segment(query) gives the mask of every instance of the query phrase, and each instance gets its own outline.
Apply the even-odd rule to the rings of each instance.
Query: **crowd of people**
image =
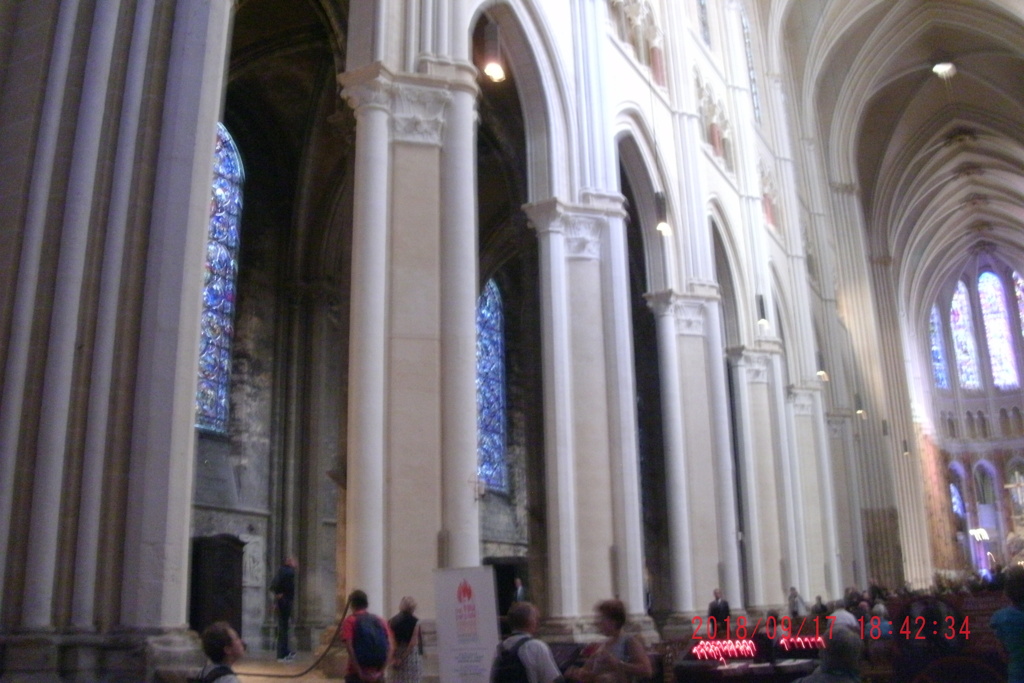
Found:
[[[492,663],[491,682],[558,683],[633,683],[651,678],[654,668],[641,636],[626,632],[627,609],[621,600],[607,599],[595,605],[596,626],[603,640],[588,649],[584,658],[563,671],[556,662],[549,645],[535,636],[541,620],[539,609],[525,599],[525,588],[517,579],[513,603],[505,616],[511,633],[500,642]],[[870,645],[893,640],[893,628],[886,602],[893,597],[914,599],[922,594],[903,590],[894,596],[874,580],[866,591],[848,587],[840,600],[826,602],[819,594],[810,604],[791,586],[786,599],[786,617],[773,609],[765,616],[769,621],[807,624],[808,618],[829,625],[814,631],[823,638],[817,671],[797,683],[846,682],[859,680],[859,667],[865,656],[870,657]],[[415,598],[402,597],[397,614],[388,620],[370,613],[366,593],[355,589],[348,598],[348,612],[339,629],[339,639],[348,652],[345,683],[419,683],[423,676],[423,649]],[[1008,682],[1024,683],[1024,566],[1014,565],[1010,570],[998,572],[980,583],[939,585],[928,595],[997,588],[1004,591],[1012,604],[994,613],[990,626],[1008,653]],[[201,637],[208,663],[193,681],[204,683],[237,683],[238,679],[231,666],[244,655],[245,646],[235,630],[226,622],[216,622],[205,629]],[[295,560],[289,557],[271,585],[279,615],[290,615],[294,592]],[[761,660],[773,661],[783,635],[796,635],[790,628],[770,635],[764,630],[753,634]],[[708,623],[724,623],[732,616],[728,601],[717,587],[707,608]],[[287,622],[279,634],[278,656],[288,662],[294,655],[288,648]],[[865,626],[873,630],[870,642],[865,636]],[[731,637],[726,632],[716,637]]]

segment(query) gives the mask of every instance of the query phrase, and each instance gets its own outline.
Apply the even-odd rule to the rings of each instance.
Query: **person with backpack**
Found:
[[[211,624],[204,629],[201,635],[202,648],[209,661],[200,672],[198,677],[189,679],[190,683],[241,683],[231,667],[237,661],[244,655],[245,646],[235,630],[226,621],[219,621]]]
[[[525,601],[516,603],[508,610],[507,619],[513,633],[499,645],[491,669],[491,683],[563,683],[564,679],[547,644],[532,637],[539,625],[539,611],[533,604]]]
[[[375,683],[383,680],[385,672],[394,652],[394,637],[387,622],[377,615],[368,612],[368,598],[365,592],[357,589],[349,595],[348,602],[351,612],[342,623],[341,638],[345,643],[348,654],[345,683]]]

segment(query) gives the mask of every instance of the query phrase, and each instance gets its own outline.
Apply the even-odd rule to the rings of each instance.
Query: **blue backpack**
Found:
[[[364,668],[377,669],[383,668],[387,661],[389,646],[389,640],[386,628],[382,620],[375,615],[368,613],[356,615],[352,639],[352,645],[356,660],[360,667]]]

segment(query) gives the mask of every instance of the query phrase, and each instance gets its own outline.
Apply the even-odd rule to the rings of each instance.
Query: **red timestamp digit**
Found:
[[[943,638],[947,640],[954,640],[961,636],[966,640],[970,638],[969,616],[965,615],[962,622],[958,625],[956,618],[950,615],[945,617],[940,621],[930,621],[923,616],[912,617],[906,616],[898,632],[908,640],[926,640],[930,636]]]
[[[965,640],[970,638],[969,615],[965,615],[962,623],[958,629],[956,626],[956,619],[952,616],[947,616],[944,620],[944,628],[942,634],[947,640],[952,640],[956,639],[958,635],[963,635]]]

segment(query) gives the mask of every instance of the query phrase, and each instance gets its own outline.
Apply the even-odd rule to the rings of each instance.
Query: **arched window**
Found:
[[[944,345],[943,332],[940,313],[937,305],[933,304],[929,324],[930,347],[934,381],[937,388],[946,390],[950,389]]]
[[[1017,271],[1013,271],[1012,276],[1017,304],[1018,315],[1021,327],[1022,333],[1024,333],[1024,280]]]
[[[950,324],[960,385],[965,389],[980,389],[976,344],[974,336],[971,308],[967,287],[961,279],[958,283],[956,291],[952,298],[950,312]]]
[[[980,465],[975,468],[974,474],[976,499],[979,505],[991,505],[995,503],[995,491],[992,476],[988,469],[984,466]]]
[[[759,93],[753,53],[749,22],[745,11],[741,11],[741,19],[749,80],[750,84],[750,91],[754,116],[757,122],[761,123],[761,111]]]
[[[704,41],[707,45],[711,44],[710,24],[709,20],[707,0],[698,0],[698,4],[699,22],[701,31],[701,35]]]
[[[954,483],[950,483],[949,487],[952,509],[955,515],[961,518],[965,517],[965,506],[958,486]]]
[[[999,389],[1012,389],[1018,387],[1018,376],[1008,318],[1004,288],[1002,282],[997,275],[990,271],[985,271],[978,277],[978,291],[992,373],[993,382]]]
[[[198,428],[223,434],[227,433],[228,421],[230,368],[239,239],[239,226],[242,202],[243,167],[236,145],[224,126],[218,122],[214,159],[214,173],[204,281],[200,347],[196,424]]]
[[[507,493],[509,489],[506,453],[506,397],[504,324],[501,294],[495,282],[489,279],[479,298],[477,306],[477,380],[478,422],[478,476],[490,490]]]

